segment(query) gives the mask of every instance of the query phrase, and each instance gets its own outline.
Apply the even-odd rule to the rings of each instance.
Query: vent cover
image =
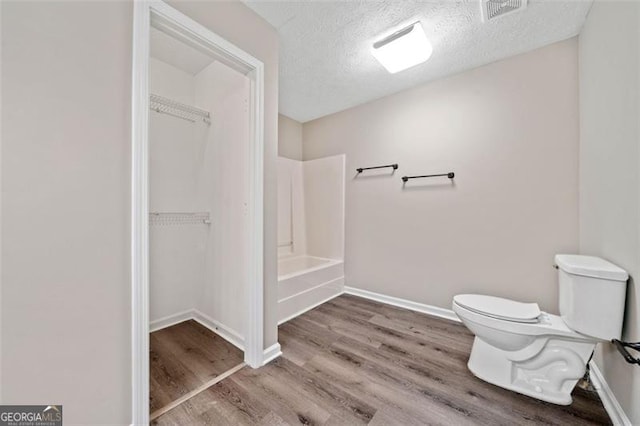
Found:
[[[502,17],[508,14],[524,9],[527,5],[527,0],[481,0],[481,5],[483,22]]]

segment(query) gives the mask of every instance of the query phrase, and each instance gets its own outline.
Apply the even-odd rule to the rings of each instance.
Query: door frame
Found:
[[[132,353],[132,423],[136,425],[148,424],[149,420],[149,186],[149,143],[148,136],[149,114],[149,72],[150,28],[152,24],[213,55],[219,60],[246,75],[250,80],[250,118],[251,134],[246,169],[248,181],[248,197],[245,218],[248,231],[245,256],[248,261],[248,278],[246,284],[246,309],[244,345],[244,360],[249,366],[256,368],[264,364],[264,310],[263,306],[264,290],[263,268],[264,234],[263,218],[264,206],[263,194],[264,128],[264,63],[162,1],[158,0],[139,0],[134,2],[133,31],[132,92],[131,235],[131,273],[132,291],[131,295]]]

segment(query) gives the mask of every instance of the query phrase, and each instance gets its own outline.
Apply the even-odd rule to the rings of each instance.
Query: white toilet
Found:
[[[621,337],[628,274],[620,268],[600,258],[575,255],[556,255],[555,260],[559,273],[559,316],[541,312],[536,303],[523,303],[491,296],[467,294],[454,296],[453,309],[460,319],[475,335],[468,366],[476,376],[492,384],[552,403],[568,405],[572,402],[571,393],[578,380],[584,375],[586,366],[597,343]]]

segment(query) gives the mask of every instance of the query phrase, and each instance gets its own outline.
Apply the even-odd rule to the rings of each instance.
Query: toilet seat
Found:
[[[454,296],[454,302],[460,306],[466,309],[476,313],[505,321],[510,321],[522,323],[537,323],[540,316],[541,312],[537,303],[524,303],[498,297],[485,295],[469,294],[463,294]]]
[[[501,319],[469,309],[459,304],[454,299],[453,308],[454,312],[465,322],[465,320],[474,322],[482,326],[497,330],[520,335],[537,336],[560,336],[574,340],[585,341],[593,341],[597,340],[574,331],[567,326],[560,316],[542,312],[536,322],[520,322]]]

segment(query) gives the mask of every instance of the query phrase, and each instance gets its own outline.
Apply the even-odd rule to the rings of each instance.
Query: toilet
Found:
[[[571,393],[577,382],[583,376],[596,344],[621,337],[628,272],[598,257],[562,254],[554,256],[559,279],[559,308],[560,316],[542,312],[536,303],[525,303],[488,295],[466,294],[456,295],[453,300],[453,309],[462,322],[475,336],[468,364],[470,371],[479,378],[493,384],[534,398],[561,405],[568,405],[572,403]]]

